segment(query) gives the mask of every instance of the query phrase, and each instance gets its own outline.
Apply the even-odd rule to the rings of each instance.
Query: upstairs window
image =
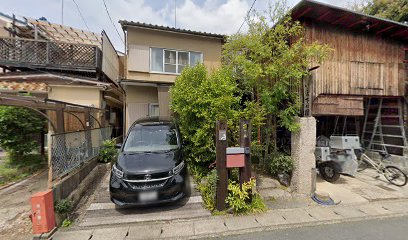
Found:
[[[177,74],[181,73],[186,66],[194,66],[199,63],[203,63],[203,54],[200,52],[184,51],[167,49],[157,48],[151,48],[150,55],[150,72],[168,73],[172,73]]]

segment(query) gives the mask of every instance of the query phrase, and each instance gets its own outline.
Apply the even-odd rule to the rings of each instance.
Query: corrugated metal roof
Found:
[[[139,22],[128,21],[124,20],[120,20],[119,22],[122,26],[123,29],[126,29],[128,26],[142,28],[155,30],[172,32],[179,33],[187,34],[206,37],[215,38],[217,38],[223,40],[226,36],[226,35],[211,33],[196,31],[185,29],[176,28],[167,26],[164,26],[151,24]]]

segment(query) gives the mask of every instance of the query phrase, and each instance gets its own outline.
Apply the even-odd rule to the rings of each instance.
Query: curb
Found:
[[[266,231],[297,228],[306,227],[326,225],[336,224],[340,223],[353,222],[364,221],[368,220],[383,219],[398,217],[408,216],[408,213],[402,213],[400,214],[394,214],[382,215],[362,217],[342,219],[334,220],[316,221],[303,223],[285,224],[272,226],[252,228],[240,230],[228,231],[216,234],[209,234],[193,236],[186,237],[185,239],[204,239],[221,237],[241,235],[244,234]],[[177,237],[175,238],[160,238],[163,239],[171,240],[176,239],[183,239]]]
[[[274,212],[274,210],[258,215],[232,216],[211,216],[206,218],[184,219],[180,219],[167,222],[145,222],[141,224],[132,224],[109,226],[113,228],[129,227],[127,234],[129,234],[129,228],[140,226],[140,229],[162,228],[160,236],[152,239],[201,239],[216,238],[266,231],[325,225],[350,222],[364,221],[376,219],[383,219],[397,217],[408,216],[408,205],[405,200],[393,201],[388,200],[381,203],[375,202],[371,204],[363,204],[355,206],[340,206],[340,209],[335,206],[316,206],[309,208],[301,208],[282,209],[277,215],[284,216],[285,222],[273,221],[269,222],[265,222],[265,218],[261,221],[262,215]],[[196,226],[200,225],[207,220],[216,220],[215,222],[225,223],[221,231],[216,229],[211,230],[207,232],[197,232]],[[294,212],[295,209],[299,210],[299,217],[302,218],[301,211],[305,211],[312,219],[303,221],[294,222],[286,221],[286,217],[291,216],[284,213]],[[105,225],[104,226],[67,230],[66,232],[86,230],[91,231],[91,236],[95,231],[109,227]],[[191,232],[187,234],[184,232],[177,236],[178,226],[189,226]],[[351,213],[354,211],[359,211],[364,214],[339,214],[342,212],[344,213],[345,208]],[[252,221],[252,218],[256,224],[247,224],[245,228],[245,221]],[[340,218],[328,213],[330,210],[336,215],[343,216]],[[319,215],[319,213],[327,213],[326,215]],[[164,229],[164,235],[168,231],[166,236],[162,235]],[[210,227],[212,223],[205,225]],[[237,224],[242,226],[237,228]],[[401,207],[402,211],[399,210]]]

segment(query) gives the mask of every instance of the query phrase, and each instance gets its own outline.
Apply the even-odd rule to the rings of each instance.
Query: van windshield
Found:
[[[139,124],[134,126],[130,132],[124,147],[124,152],[147,152],[168,151],[173,150],[178,148],[178,143],[177,134],[175,129],[169,125],[141,125]]]

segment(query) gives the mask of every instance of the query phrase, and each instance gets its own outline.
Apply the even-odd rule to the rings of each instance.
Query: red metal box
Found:
[[[240,168],[245,166],[245,155],[243,154],[235,154],[233,155],[227,155],[226,163],[226,167],[229,168]]]
[[[35,194],[31,197],[32,218],[33,232],[34,234],[38,234],[50,232],[55,226],[55,218],[53,200],[53,194],[52,190],[47,190],[49,191],[39,192]]]

